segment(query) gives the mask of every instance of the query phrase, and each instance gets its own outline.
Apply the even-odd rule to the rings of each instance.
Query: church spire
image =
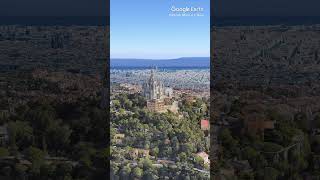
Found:
[[[149,79],[150,83],[154,81],[155,79],[154,74],[154,70],[152,68],[151,70],[150,81]]]

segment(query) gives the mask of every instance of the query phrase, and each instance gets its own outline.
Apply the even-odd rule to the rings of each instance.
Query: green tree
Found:
[[[239,176],[239,180],[254,180],[254,176],[253,173],[247,172],[240,172]]]
[[[223,155],[230,158],[236,155],[237,151],[236,153],[238,142],[238,141],[233,138],[231,134],[230,130],[225,128],[225,129],[222,130],[218,137],[218,138],[222,145],[224,150],[224,154]]]
[[[204,167],[204,161],[201,157],[197,156],[195,156],[195,163],[197,166]]]
[[[120,101],[118,100],[112,100],[112,102],[115,108],[117,108],[117,109],[121,107]]]
[[[295,120],[299,128],[306,132],[307,130],[308,132],[309,126],[307,116],[305,113],[299,112],[301,113],[297,113],[295,116]]]
[[[0,158],[5,157],[10,155],[10,154],[7,148],[1,147],[0,148]]]
[[[132,172],[133,176],[134,177],[139,179],[140,178],[143,176],[143,170],[141,168],[137,167],[135,167]]]
[[[27,174],[28,167],[24,165],[20,164],[16,164],[14,168],[14,173],[17,179],[22,179],[20,180],[26,179],[24,178],[28,175]]]
[[[257,174],[258,179],[269,180],[277,180],[277,179],[280,174],[280,173],[277,169],[270,167],[266,167],[263,169],[258,171]]]
[[[47,144],[50,150],[51,149],[56,151],[57,152],[59,150],[63,150],[67,148],[70,142],[70,136],[72,132],[72,130],[66,125],[61,125],[61,121],[60,120],[56,120],[55,123],[54,121],[50,127],[48,127],[46,134]]]
[[[65,163],[61,163],[63,164],[58,164],[54,173],[55,173],[55,177],[58,179],[65,179],[65,178],[70,176],[72,172],[72,168],[71,164]]]
[[[320,128],[320,112],[318,112],[315,117],[314,122],[314,124],[316,128]]]
[[[31,110],[28,114],[27,118],[31,123],[36,134],[36,137],[39,137],[39,139],[41,143],[42,148],[45,152],[47,150],[46,135],[47,132],[52,125],[53,121],[54,122],[56,115],[55,109],[49,105],[45,104],[43,105],[41,105],[37,106]]]
[[[159,148],[157,147],[153,148],[151,151],[151,155],[152,155],[156,157],[157,157],[159,153]]]
[[[33,147],[31,147],[27,149],[26,154],[26,158],[32,163],[31,170],[32,173],[39,174],[40,172],[40,168],[42,164],[43,166],[45,155],[45,153],[41,150],[37,148]]]
[[[13,121],[8,123],[8,130],[9,138],[9,142],[11,146],[17,146],[22,149],[23,149],[32,145],[34,140],[33,129],[29,124],[30,123],[26,122],[18,121],[14,122]]]
[[[181,152],[178,156],[179,161],[182,162],[186,162],[188,157],[187,158],[187,154],[185,152]]]
[[[40,175],[41,179],[49,179],[53,177],[54,176],[54,172],[56,167],[55,165],[43,164],[40,168]]]
[[[92,144],[84,142],[81,142],[77,144],[74,149],[74,159],[78,161],[86,167],[88,168],[92,167],[92,156],[96,153],[96,149],[93,148]]]

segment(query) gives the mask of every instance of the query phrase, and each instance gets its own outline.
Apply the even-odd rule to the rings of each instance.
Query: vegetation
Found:
[[[220,109],[225,118],[233,119],[232,124],[227,127],[221,127],[218,136],[218,143],[220,146],[218,153],[218,160],[216,166],[220,167],[216,174],[223,172],[219,170],[234,170],[234,173],[226,173],[234,178],[243,179],[303,179],[306,177],[319,177],[318,173],[319,169],[319,134],[316,133],[318,129],[317,125],[318,121],[317,111],[306,111],[304,110],[296,111],[291,107],[283,104],[279,105],[269,105],[267,101],[253,105],[249,103],[248,94],[259,93],[252,91],[247,93],[245,98],[239,97],[230,100],[229,105],[225,101],[224,108]],[[259,118],[255,121],[262,119],[260,126],[267,121],[273,121],[274,127],[267,128],[262,130],[254,131],[260,125],[249,126],[247,122],[251,121],[248,117],[253,114]],[[241,163],[241,167],[237,166]]]
[[[205,134],[200,128],[200,120],[208,117],[208,110],[201,112],[194,111],[194,109],[201,108],[203,104],[208,105],[208,101],[200,99],[193,103],[187,103],[183,101],[180,104],[180,113],[176,114],[171,112],[163,113],[153,113],[145,109],[146,102],[142,96],[138,94],[119,94],[113,98],[112,105],[110,110],[111,114],[111,138],[112,142],[111,151],[111,169],[112,179],[160,179],[172,177],[178,177],[182,179],[208,179],[208,174],[200,173],[192,168],[202,169],[209,172],[202,159],[196,156],[196,152],[209,152],[209,140],[205,138]],[[147,155],[140,156],[132,153],[136,150],[147,150]],[[124,135],[120,142],[116,142],[116,136],[120,134]],[[185,114],[180,117],[179,114]]]
[[[106,149],[108,143],[104,140],[107,136],[106,126],[108,118],[105,110],[98,108],[100,103],[99,98],[95,99],[85,99],[77,101],[77,104],[72,103],[50,102],[43,101],[29,102],[16,108],[16,113],[12,114],[2,121],[3,125],[7,124],[8,134],[8,143],[0,147],[0,166],[9,170],[0,174],[3,176],[8,176],[19,179],[25,178],[29,179],[101,179],[107,177],[108,172],[106,171],[108,163]],[[12,164],[2,159],[9,158],[14,157],[20,160],[12,166]]]

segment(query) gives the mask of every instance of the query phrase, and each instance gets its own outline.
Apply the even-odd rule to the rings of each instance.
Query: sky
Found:
[[[126,58],[149,59],[171,59],[183,57],[210,57],[210,0],[123,0],[111,0],[110,3],[111,8],[110,15],[110,48],[111,46],[110,52],[111,58]],[[204,8],[204,16],[200,17],[175,17],[169,16],[170,10],[173,5],[176,7],[199,7],[199,6]]]

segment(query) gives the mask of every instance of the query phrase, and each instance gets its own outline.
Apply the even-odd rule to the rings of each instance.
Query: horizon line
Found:
[[[111,57],[110,60],[114,59],[115,60],[174,60],[186,58],[210,58],[210,56],[191,56],[193,57],[189,56],[191,57],[186,57],[170,58],[127,58]]]

